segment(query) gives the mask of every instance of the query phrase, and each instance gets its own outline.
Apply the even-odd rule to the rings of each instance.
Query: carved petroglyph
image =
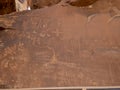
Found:
[[[13,26],[13,24],[14,24],[17,17],[10,17],[12,18],[6,17],[0,17],[0,27],[5,27],[3,28],[9,29],[7,28],[15,30]]]
[[[4,44],[0,38],[0,51],[2,47],[3,49],[4,45]]]
[[[112,27],[113,26],[119,25],[119,22],[115,23],[120,19],[115,19],[111,21],[110,25],[106,22],[112,17],[107,13],[100,13],[89,17],[87,21],[87,16],[92,15],[90,14],[88,15],[83,14],[78,10],[85,9],[69,6],[63,7],[59,5],[58,7],[57,5],[52,7],[39,10],[35,10],[28,12],[21,12],[20,15],[17,13],[18,17],[16,23],[14,24],[17,30],[8,31],[8,32],[1,31],[0,36],[1,42],[0,59],[0,84],[10,85],[16,88],[30,87],[37,87],[60,86],[85,86],[89,85],[94,86],[113,85],[119,85],[120,81],[120,75],[119,70],[120,72],[119,63],[120,53],[119,30]],[[114,64],[110,65],[111,61],[115,61]],[[87,25],[87,30],[85,23],[88,22]],[[93,9],[93,6],[89,8]],[[6,46],[3,49],[2,46]]]
[[[58,29],[57,29],[52,33],[54,33],[56,37],[60,37],[60,35],[64,32],[62,32]]]
[[[113,7],[112,10],[116,13],[113,17],[108,20],[108,23],[112,22],[115,18],[120,18],[120,11],[117,7]]]

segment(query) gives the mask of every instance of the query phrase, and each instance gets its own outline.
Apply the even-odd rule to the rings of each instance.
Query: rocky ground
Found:
[[[37,9],[30,11],[26,11],[17,13],[13,13],[8,15],[0,16],[0,88],[31,88],[46,87],[83,86],[119,86],[120,84],[120,31],[119,4],[118,6],[119,0],[114,0],[114,2],[111,0],[99,0],[87,6],[73,5],[74,1],[72,1],[65,3],[67,1],[62,1],[56,4],[52,5],[48,7],[42,7],[41,9]]]

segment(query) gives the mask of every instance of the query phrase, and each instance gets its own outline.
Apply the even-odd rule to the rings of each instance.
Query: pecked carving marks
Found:
[[[23,37],[28,39],[32,41],[33,42],[41,43],[39,42],[46,40],[47,40],[46,42],[50,40],[48,39],[54,38],[58,38],[58,39],[62,38],[62,31],[60,29],[60,22],[59,20],[55,18],[54,21],[51,17],[45,18],[46,17],[41,17],[39,20],[38,17],[29,16],[30,18],[31,19],[26,19],[26,17],[22,16],[20,17],[24,19],[24,17],[26,21],[30,21],[28,22],[22,22],[23,24],[22,23],[20,28],[24,29],[23,30],[19,35],[19,37],[23,38],[21,37]],[[32,24],[31,25],[31,26],[28,25]],[[32,22],[35,21],[37,22]],[[54,27],[55,26],[57,27]]]
[[[10,30],[14,28],[15,29],[14,25],[16,21],[17,17],[16,15],[16,17],[14,16],[4,15],[6,16],[0,16],[0,27],[3,27],[7,29],[11,29]]]
[[[9,46],[5,49],[4,50],[3,52],[0,52],[1,53],[0,58],[0,74],[1,72],[0,76],[0,80],[2,80],[2,82],[0,82],[0,84],[8,84],[9,86],[9,88],[13,88],[16,84],[17,80],[17,75],[21,68],[25,65],[26,65],[27,61],[29,57],[27,52],[23,45],[23,43],[19,43],[17,44],[12,45],[14,46]],[[9,77],[8,75],[9,73]]]
[[[2,40],[0,38],[0,51],[4,46],[4,44]]]
[[[5,85],[9,85],[15,88],[21,88],[28,87],[26,88],[35,87],[62,86],[101,86],[105,86],[115,85],[120,83],[120,79],[116,76],[120,76],[119,70],[120,71],[118,63],[120,62],[119,57],[120,59],[120,49],[119,30],[115,29],[116,28],[111,28],[112,26],[117,27],[119,26],[119,21],[115,19],[114,22],[110,23],[110,27],[106,21],[111,17],[107,14],[99,14],[93,18],[88,24],[87,21],[87,17],[80,14],[75,11],[71,7],[65,8],[67,7],[56,6],[58,7],[52,7],[47,9],[39,10],[34,10],[27,13],[23,15],[20,15],[16,22],[15,27],[19,29],[13,31],[1,32],[0,35],[1,43],[0,41],[1,47],[0,54],[0,83]],[[116,62],[112,68],[110,60]],[[6,47],[1,46],[3,45]],[[115,72],[113,71],[118,70]],[[108,74],[111,73],[111,75]]]

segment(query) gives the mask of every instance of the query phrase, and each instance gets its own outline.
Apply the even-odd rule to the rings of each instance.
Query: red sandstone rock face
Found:
[[[53,87],[57,86],[62,87],[67,86],[65,87],[72,86],[115,86],[120,85],[120,66],[119,68],[120,62],[120,38],[119,40],[120,34],[119,26],[120,18],[118,17],[112,18],[112,14],[107,11],[104,13],[98,12],[100,13],[94,12],[86,8],[81,8],[70,6],[63,6],[59,4],[51,7],[35,10],[12,14],[10,15],[0,16],[0,27],[7,27],[7,29],[0,31],[0,84],[5,88],[25,88],[48,87]]]
[[[66,2],[73,6],[82,7],[88,6],[93,4],[94,3],[98,1],[99,0],[69,0]]]
[[[61,2],[63,0],[32,0],[32,5],[30,6],[34,9],[42,8],[47,7],[49,7],[57,4]]]

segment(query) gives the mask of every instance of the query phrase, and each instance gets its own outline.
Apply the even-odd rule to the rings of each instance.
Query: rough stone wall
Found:
[[[14,0],[0,0],[0,15],[7,14],[12,12],[15,11],[15,4]]]

